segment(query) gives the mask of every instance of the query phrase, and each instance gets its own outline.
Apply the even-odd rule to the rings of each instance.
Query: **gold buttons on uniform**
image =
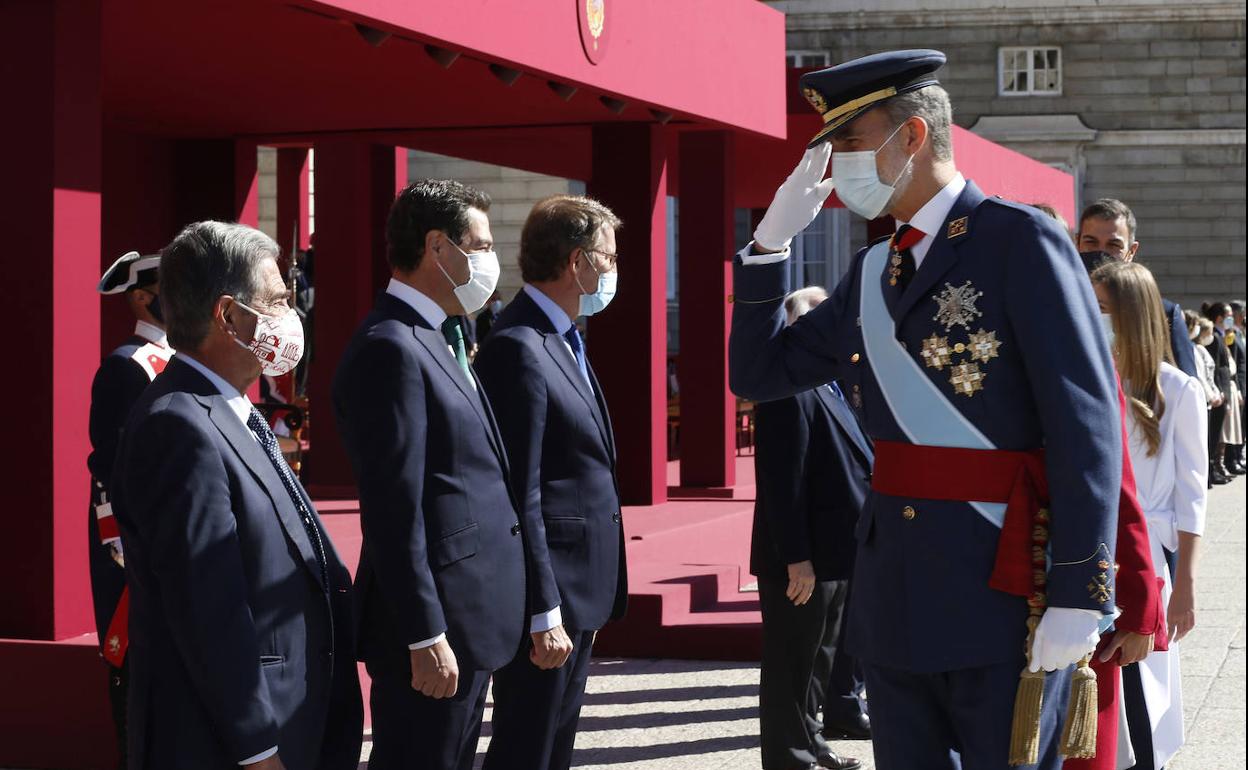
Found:
[[[850,358],[851,363],[857,364],[860,360],[860,353],[854,353]]]
[[[916,517],[917,513],[915,508],[907,505],[902,510],[902,515],[904,519],[908,520],[912,520]]]

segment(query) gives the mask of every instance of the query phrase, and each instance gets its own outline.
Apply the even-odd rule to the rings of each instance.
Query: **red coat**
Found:
[[[1117,565],[1116,580],[1116,602],[1122,613],[1115,621],[1115,628],[1142,634],[1153,634],[1155,650],[1166,650],[1168,646],[1165,612],[1161,597],[1162,579],[1157,577],[1151,557],[1151,546],[1145,518],[1137,499],[1135,479],[1127,448],[1125,395],[1119,382],[1118,394],[1123,421],[1123,469],[1115,561]],[[1119,655],[1104,664],[1099,659],[1100,653],[1111,642],[1113,632],[1104,635],[1090,666],[1097,674],[1098,696],[1098,728],[1096,757],[1086,760],[1066,759],[1063,770],[1114,770],[1117,758],[1120,680],[1117,670]]]

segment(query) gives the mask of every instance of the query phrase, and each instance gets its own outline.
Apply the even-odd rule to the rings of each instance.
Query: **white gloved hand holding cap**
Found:
[[[824,142],[806,151],[795,169],[778,189],[770,206],[754,232],[754,245],[761,251],[781,251],[789,246],[792,238],[808,227],[824,206],[826,200],[833,191],[833,183],[831,178],[824,179],[832,152],[830,143]]]

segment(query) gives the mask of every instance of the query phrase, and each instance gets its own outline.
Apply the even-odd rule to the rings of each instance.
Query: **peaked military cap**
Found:
[[[109,267],[100,279],[97,290],[100,294],[117,294],[135,288],[142,288],[156,284],[159,276],[158,270],[160,261],[160,254],[141,255],[134,250],[122,256]]]
[[[814,147],[827,139],[829,135],[870,108],[891,97],[939,83],[933,73],[946,63],[946,57],[942,52],[928,49],[919,49],[878,53],[840,64],[833,67],[804,74],[800,79],[802,94],[822,116],[825,124],[807,146]]]

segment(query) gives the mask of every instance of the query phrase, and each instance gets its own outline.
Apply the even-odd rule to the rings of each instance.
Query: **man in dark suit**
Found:
[[[1111,198],[1102,198],[1089,205],[1082,211],[1076,237],[1077,247],[1090,272],[1099,261],[1110,260],[1130,262],[1136,258],[1140,244],[1136,239],[1137,221],[1131,209],[1124,202]],[[1171,352],[1176,366],[1190,376],[1197,377],[1195,354],[1189,338],[1183,310],[1177,303],[1163,298],[1163,311],[1169,322]]]
[[[751,573],[757,577],[763,624],[763,647],[760,683],[760,721],[763,770],[790,770],[820,767],[848,770],[862,766],[857,759],[838,756],[827,744],[818,712],[822,706],[826,722],[840,717],[842,695],[858,700],[854,692],[835,692],[828,686],[835,658],[845,652],[839,650],[856,544],[853,531],[868,491],[873,456],[871,446],[835,382],[782,399],[756,405],[756,468],[757,490],[750,563]],[[784,302],[789,325],[828,297],[821,287],[809,287],[791,293]],[[861,710],[852,716],[866,720]]]
[[[614,295],[617,217],[604,205],[587,197],[562,195],[539,201],[528,217],[521,236],[520,265],[525,285],[497,320],[475,364],[497,414],[527,530],[548,567],[529,571],[530,602],[558,600],[574,649],[568,664],[558,669],[542,669],[525,649],[494,676],[493,734],[485,765],[488,770],[565,770],[569,767],[595,634],[607,621],[623,615],[627,592],[621,510],[615,472],[616,454],[605,399],[587,358],[573,318],[601,311]]]
[[[469,368],[462,330],[454,316],[476,312],[491,294],[499,272],[487,215],[489,197],[455,181],[423,180],[404,189],[394,202],[387,223],[387,255],[394,276],[350,343],[337,370],[333,388],[334,410],[359,486],[363,543],[356,583],[361,607],[360,652],[372,678],[373,770],[468,770],[473,764],[490,674],[515,656],[529,630],[538,664],[548,667],[562,666],[572,648],[559,618],[559,598],[551,593],[526,604],[526,573],[550,569],[542,553],[525,553],[534,540],[518,516],[502,442],[488,398]]]
[[[110,486],[117,448],[125,418],[151,381],[164,368],[172,354],[164,329],[158,289],[160,255],[142,255],[132,251],[117,259],[103,275],[97,288],[102,295],[123,295],[136,322],[134,334],[104,358],[92,382],[89,429],[92,451],[86,460],[91,474],[91,503],[88,518],[88,546],[92,595],[101,654],[109,667],[108,687],[119,752],[119,767],[127,766],[125,719],[129,670],[125,662],[128,643],[128,614],[129,598],[125,588],[124,557],[116,520],[112,513]]]
[[[362,707],[353,650],[350,578],[304,491],[282,459],[270,428],[244,395],[262,374],[294,366],[302,352],[302,332],[277,265],[278,246],[264,234],[241,225],[202,221],[185,228],[161,254],[161,296],[171,344],[180,351],[139,399],[124,429],[113,478],[113,508],[121,530],[130,596],[129,760],[133,769],[253,767],[257,770],[347,770],[357,767],[362,732]]]

